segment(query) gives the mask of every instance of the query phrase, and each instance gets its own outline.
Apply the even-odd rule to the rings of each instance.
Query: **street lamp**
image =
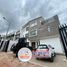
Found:
[[[9,30],[10,24],[6,18],[4,16],[3,19],[7,21],[9,23],[8,26],[6,33],[6,35],[5,39],[7,39],[7,35]]]

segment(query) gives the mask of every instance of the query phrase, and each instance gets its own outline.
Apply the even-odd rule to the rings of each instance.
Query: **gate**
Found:
[[[63,46],[66,57],[67,60],[67,25],[66,24],[64,25],[59,26],[59,30],[60,36]]]

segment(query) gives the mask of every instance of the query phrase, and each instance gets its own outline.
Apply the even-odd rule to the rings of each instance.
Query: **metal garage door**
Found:
[[[56,38],[52,38],[40,40],[40,44],[45,44],[49,45],[49,44],[53,46],[55,48],[55,52],[58,53],[63,53],[63,48],[59,38],[58,37]]]

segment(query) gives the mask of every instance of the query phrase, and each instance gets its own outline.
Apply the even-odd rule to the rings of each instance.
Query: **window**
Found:
[[[44,22],[41,22],[41,25],[44,25]]]
[[[37,30],[34,30],[30,32],[30,36],[36,36],[37,34]]]
[[[26,31],[30,30],[29,29],[29,27],[26,27]]]
[[[49,48],[45,45],[40,46],[42,45],[38,46],[38,49],[46,49]]]
[[[45,25],[43,24],[47,22],[43,21],[40,21],[41,25]]]
[[[32,27],[37,25],[37,22],[35,22],[31,24],[31,28]]]
[[[51,29],[49,25],[48,28],[48,32],[51,32]]]
[[[29,37],[29,33],[27,33],[26,32],[25,37]]]

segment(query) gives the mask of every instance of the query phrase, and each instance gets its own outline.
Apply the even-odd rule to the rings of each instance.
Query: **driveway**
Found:
[[[51,62],[47,60],[38,60],[33,58],[31,61],[39,64],[43,66],[52,67],[67,67],[67,62],[65,56],[59,55],[58,54],[55,58],[54,62]]]

